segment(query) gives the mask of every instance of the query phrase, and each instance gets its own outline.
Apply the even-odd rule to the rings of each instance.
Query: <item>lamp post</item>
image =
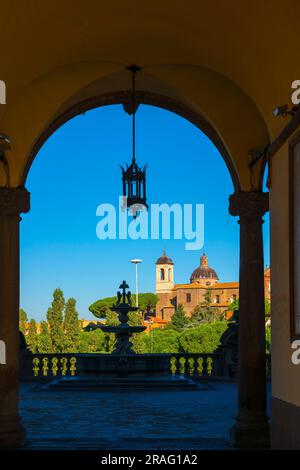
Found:
[[[140,259],[133,259],[132,258],[131,263],[135,264],[135,269],[136,285],[136,307],[138,307],[138,264],[139,264],[143,261]]]

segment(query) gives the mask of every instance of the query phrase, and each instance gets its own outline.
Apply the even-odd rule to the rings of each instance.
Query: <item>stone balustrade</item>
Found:
[[[233,379],[226,362],[226,356],[219,352],[209,354],[199,353],[143,354],[122,356],[107,354],[34,354],[26,353],[22,359],[21,380],[49,380],[56,377],[63,376],[71,376],[80,375],[85,376],[99,374],[115,374],[125,369],[127,373],[166,374],[183,375],[196,379],[206,379],[204,378],[227,380]],[[267,354],[266,367],[267,377],[270,378],[271,370],[271,357]]]
[[[222,355],[216,353],[208,354],[182,354],[172,354],[170,362],[170,373],[178,375],[184,375],[193,378],[217,377],[221,377],[225,373],[222,369]]]
[[[26,375],[28,378],[28,369],[30,358],[32,363],[32,371],[33,377],[46,377],[67,376],[65,375],[75,376],[77,372],[77,359],[74,355],[70,356],[62,354],[54,355],[40,354],[36,355],[36,354],[26,360],[26,367]]]

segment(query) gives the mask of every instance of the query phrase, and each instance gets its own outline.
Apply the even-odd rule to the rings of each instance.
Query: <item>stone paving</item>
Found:
[[[41,391],[36,384],[21,384],[20,409],[23,423],[27,430],[28,440],[27,448],[106,449],[205,449],[228,448],[228,438],[229,428],[233,423],[236,410],[236,385],[228,383],[212,383],[213,389],[206,391],[105,391]]]

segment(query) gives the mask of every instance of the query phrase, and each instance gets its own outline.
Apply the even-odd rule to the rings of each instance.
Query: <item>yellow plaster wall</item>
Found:
[[[212,125],[223,142],[233,162],[243,189],[250,189],[249,160],[248,151],[253,148],[264,148],[269,140],[266,126],[253,102],[243,91],[225,77],[203,68],[178,65],[170,67],[157,66],[144,71],[139,77],[139,89],[150,93],[162,89],[165,96],[174,97],[193,111],[199,113]],[[12,137],[12,150],[7,154],[10,164],[12,185],[17,186],[23,183],[22,178],[26,164],[34,144],[41,134],[61,112],[65,110],[68,103],[81,100],[88,85],[98,83],[90,90],[97,96],[109,92],[127,90],[130,86],[128,74],[112,64],[100,63],[83,63],[62,67],[32,83],[17,99],[13,100],[1,122],[1,130]]]
[[[75,96],[79,99],[82,91],[97,81],[96,93],[100,93],[105,89],[128,89],[129,83],[123,72],[125,66],[135,62],[144,68],[144,76],[139,86],[146,91],[151,91],[155,80],[166,96],[174,96],[193,110],[200,113],[212,124],[223,141],[238,172],[242,188],[249,189],[248,151],[253,147],[263,147],[285,124],[272,116],[272,110],[276,105],[290,102],[291,82],[299,77],[300,71],[298,57],[298,22],[300,3],[292,0],[283,6],[281,0],[254,0],[246,4],[235,0],[209,2],[200,0],[192,0],[185,4],[178,0],[150,1],[125,3],[119,0],[104,3],[97,0],[87,0],[84,4],[79,0],[41,2],[34,0],[19,2],[4,0],[1,6],[2,25],[0,31],[0,40],[3,47],[1,58],[0,78],[7,82],[7,105],[0,107],[0,131],[9,134],[12,140],[12,149],[8,156],[11,168],[12,184],[16,186],[22,183],[22,175],[33,146],[39,136]],[[4,184],[4,176],[0,170],[0,185]]]
[[[300,406],[300,365],[293,365],[291,361],[290,323],[289,264],[289,190],[288,163],[289,159],[288,150],[288,145],[287,143],[273,159],[272,164],[272,187],[270,193],[270,219],[271,241],[271,264],[272,282],[271,287],[272,309],[272,395],[280,399],[294,404]]]

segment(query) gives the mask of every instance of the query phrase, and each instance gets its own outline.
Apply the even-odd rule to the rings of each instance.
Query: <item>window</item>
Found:
[[[165,272],[163,268],[161,268],[160,271],[160,280],[165,280]]]
[[[192,294],[188,293],[186,295],[186,302],[189,303],[191,302],[191,295]]]
[[[232,298],[234,302],[237,300],[237,295],[235,294],[233,294]]]
[[[219,304],[220,302],[220,297],[221,296],[217,295],[216,294],[215,303]]]

